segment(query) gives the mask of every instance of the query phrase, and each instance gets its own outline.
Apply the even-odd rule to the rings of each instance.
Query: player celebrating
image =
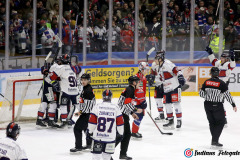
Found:
[[[65,54],[61,56],[61,59],[62,65],[59,65],[61,66],[55,68],[49,75],[49,77],[53,86],[55,85],[57,79],[60,78],[61,80],[59,81],[61,90],[59,100],[60,104],[61,114],[62,123],[60,127],[61,128],[65,128],[67,125],[67,115],[68,117],[67,107],[68,101],[72,100],[71,101],[73,106],[74,105],[76,104],[76,98],[78,94],[78,91],[76,79],[76,75],[71,68],[70,63],[70,56],[67,54]]]
[[[21,148],[19,144],[16,141],[20,133],[20,126],[17,124],[13,122],[9,123],[6,129],[6,138],[0,138],[0,159],[9,160],[28,160],[28,159],[25,152],[23,148]]]
[[[124,131],[123,140],[121,141],[120,154],[120,158],[118,159],[124,159],[131,160],[132,158],[127,156],[127,152],[129,143],[131,136],[130,126],[129,119],[130,121],[129,115],[131,114],[134,119],[138,119],[138,116],[134,113],[135,107],[133,103],[135,102],[133,102],[135,98],[134,93],[135,95],[135,89],[139,89],[138,88],[140,84],[139,81],[141,80],[136,76],[130,76],[128,80],[129,84],[129,85],[122,93],[118,101],[118,105],[123,115],[124,123]],[[136,112],[140,113],[142,111],[138,111],[141,109],[137,109],[139,110]],[[115,144],[118,145],[119,141]]]
[[[230,48],[229,53],[223,52],[219,61],[216,57],[215,59],[212,49],[208,46],[205,48],[209,55],[208,57],[210,61],[210,62],[213,66],[218,67],[220,71],[219,75],[219,79],[223,80],[227,85],[228,87],[229,83],[229,76],[230,76],[232,71],[236,66],[235,57],[235,53],[233,49],[231,49]],[[227,127],[227,120],[225,116],[225,127]],[[225,110],[225,114],[226,116],[226,112]]]
[[[89,134],[93,139],[92,151],[93,155],[93,160],[100,160],[102,156],[103,160],[110,160],[111,158],[111,154],[113,154],[115,149],[116,131],[120,136],[118,137],[123,137],[123,127],[124,123],[122,114],[119,108],[111,102],[112,97],[112,93],[111,90],[106,89],[102,94],[103,102],[94,106],[92,111],[91,112],[89,122],[88,124]]]
[[[140,61],[138,69],[139,68],[138,74],[137,72],[136,76],[140,79],[140,84],[138,88],[139,89],[135,89],[135,94],[136,100],[135,98],[136,103],[135,107],[137,108],[139,112],[134,112],[138,115],[139,119],[135,119],[132,124],[132,137],[138,138],[142,138],[142,134],[139,133],[139,127],[144,115],[144,108],[145,110],[147,106],[146,99],[146,85],[147,81],[145,76],[149,71],[149,66],[147,62],[141,62]]]
[[[161,80],[160,79],[160,75],[158,73],[159,65],[155,64],[157,63],[155,62],[152,63],[151,74],[147,76],[146,76],[148,81],[150,85],[151,86],[154,82],[155,79],[155,88],[154,97],[159,114],[159,116],[155,118],[155,121],[163,121],[165,119],[163,107],[163,101],[162,103],[163,95],[163,85]]]
[[[84,73],[81,77],[81,81],[83,88],[79,98],[79,112],[74,115],[79,116],[80,116],[76,122],[75,127],[74,125],[75,144],[75,148],[70,149],[70,152],[78,152],[82,150],[83,149],[89,149],[91,146],[91,140],[88,140],[87,138],[87,146],[85,147],[82,146],[82,131],[86,132],[88,126],[88,122],[90,115],[90,111],[91,113],[92,109],[96,102],[94,93],[92,88],[90,84],[91,80],[90,74],[88,74]]]
[[[156,54],[155,59],[155,63],[159,66],[158,73],[160,77],[160,79],[163,83],[164,95],[164,99],[163,101],[165,104],[167,115],[167,117],[169,121],[168,123],[163,125],[164,128],[174,129],[174,123],[173,114],[172,103],[174,107],[177,119],[177,124],[176,128],[181,128],[182,123],[181,118],[182,120],[182,112],[180,103],[181,101],[181,86],[185,85],[185,80],[183,76],[181,71],[170,61],[166,59],[165,58],[165,51],[158,51]]]

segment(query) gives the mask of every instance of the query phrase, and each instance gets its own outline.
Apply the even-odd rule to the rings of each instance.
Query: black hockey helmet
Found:
[[[62,64],[69,64],[70,62],[70,56],[67,54],[63,54],[60,59],[61,59]]]
[[[225,52],[224,51],[221,55],[221,57],[229,59],[230,57],[229,53]]]
[[[220,72],[219,68],[215,67],[212,67],[210,71],[211,76],[214,77],[218,77],[219,76],[219,72]]]
[[[159,51],[157,51],[156,54],[155,59],[160,60],[158,59],[162,59],[163,62],[165,58],[165,51],[163,50]]]
[[[103,100],[104,101],[111,101],[113,95],[111,90],[107,89],[105,90],[104,90],[102,94]]]
[[[132,85],[134,81],[136,82],[140,81],[139,77],[138,77],[134,75],[135,76],[130,76],[128,79],[129,84]]]
[[[9,123],[6,129],[6,133],[7,137],[9,137],[15,140],[17,139],[17,137],[20,133],[20,126],[17,124],[13,122],[12,122],[10,123]]]
[[[91,78],[90,74],[84,73],[83,75],[82,73],[81,79],[84,79],[91,80]]]

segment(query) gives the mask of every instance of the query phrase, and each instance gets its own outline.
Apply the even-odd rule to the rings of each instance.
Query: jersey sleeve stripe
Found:
[[[93,124],[97,124],[97,116],[94,114],[92,113],[90,114],[89,123]]]
[[[217,59],[215,59],[212,61],[212,65],[215,66]]]
[[[177,67],[174,67],[172,71],[176,76],[178,72],[178,71]]]
[[[233,70],[234,68],[235,67],[231,67],[230,62],[228,65],[228,69]]]
[[[116,122],[117,126],[120,126],[124,124],[123,116],[121,116],[123,115],[119,116],[116,118]]]

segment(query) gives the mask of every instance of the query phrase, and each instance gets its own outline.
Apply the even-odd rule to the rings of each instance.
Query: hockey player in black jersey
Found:
[[[212,67],[210,71],[211,77],[211,78],[205,81],[202,86],[199,93],[201,97],[205,99],[204,104],[205,109],[208,121],[209,121],[210,131],[212,136],[212,140],[211,145],[214,147],[222,147],[223,145],[219,143],[219,138],[222,132],[225,122],[225,115],[223,105],[224,97],[233,107],[233,109],[236,113],[237,109],[237,108],[229,91],[228,90],[227,84],[223,81],[219,79],[219,69],[216,67]]]
[[[129,85],[122,93],[118,101],[118,105],[123,115],[124,121],[124,130],[123,139],[121,142],[120,152],[120,156],[119,159],[131,160],[132,158],[127,156],[128,147],[131,136],[131,130],[129,120],[130,120],[129,115],[131,114],[134,119],[138,119],[138,116],[134,113],[135,107],[134,101],[135,97],[134,94],[136,89],[139,87],[140,83],[139,84],[140,80],[137,76],[130,76],[128,80],[129,84]],[[118,145],[118,143],[115,144]]]
[[[75,126],[74,127],[75,143],[75,147],[71,149],[70,148],[70,152],[78,152],[82,150],[83,149],[90,149],[91,147],[91,141],[90,139],[86,139],[86,144],[87,144],[84,148],[82,145],[82,134],[83,130],[85,133],[87,130],[90,113],[92,109],[96,102],[95,100],[95,96],[92,88],[90,84],[91,78],[89,74],[84,73],[81,77],[81,81],[83,88],[79,98],[79,108],[78,106],[79,112],[75,113],[76,116],[80,116],[76,122]]]

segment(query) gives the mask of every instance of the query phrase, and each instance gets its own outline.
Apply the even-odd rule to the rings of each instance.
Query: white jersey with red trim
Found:
[[[226,83],[229,79],[230,74],[231,76],[231,71],[236,67],[236,63],[235,61],[231,61],[231,60],[227,62],[226,62],[223,64],[221,64],[221,60],[219,60],[216,58],[215,58],[214,54],[212,54],[208,56],[209,59],[211,64],[216,67],[218,67],[220,71],[219,75],[219,79],[223,80]]]
[[[160,79],[163,83],[164,93],[167,93],[172,91],[178,87],[180,85],[178,81],[178,75],[182,74],[183,73],[179,70],[178,69],[175,64],[170,61],[166,59],[165,59],[162,65],[160,66],[160,70],[158,72],[159,77],[160,75]]]
[[[160,79],[160,75],[158,74],[159,66],[160,65],[158,65],[154,62],[152,63],[151,74],[155,75],[155,86],[159,86],[163,83],[162,82]]]
[[[68,64],[63,64],[65,65],[60,65],[53,69],[52,72],[50,72],[49,76],[52,81],[57,79],[59,77],[61,79],[60,82],[61,91],[69,95],[77,95],[79,91],[77,86],[76,75],[73,71],[70,65]]]
[[[120,135],[124,135],[123,134],[124,127],[123,129],[124,124],[123,117],[121,112],[117,105],[113,104],[109,102],[103,102],[94,106],[91,112],[88,125],[89,133],[93,133],[93,139],[96,140],[104,142],[114,142],[116,138],[116,128],[117,126],[117,130]]]
[[[23,148],[21,148],[21,146],[14,140],[10,138],[6,137],[7,138],[0,138],[0,158],[2,157],[9,158],[11,160],[26,160],[28,159],[26,154]]]

